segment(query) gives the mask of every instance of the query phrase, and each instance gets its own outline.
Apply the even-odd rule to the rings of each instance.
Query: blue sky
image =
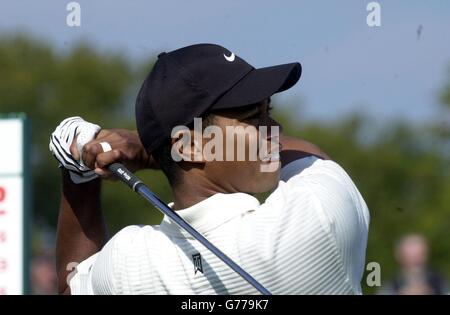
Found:
[[[18,31],[28,32],[50,43],[64,53],[80,40],[87,40],[103,51],[118,51],[128,55],[133,60],[139,61],[161,51],[169,51],[192,43],[207,42],[221,44],[234,52],[256,67],[299,61],[303,67],[303,74],[299,84],[277,98],[278,104],[297,102],[302,103],[299,114],[313,119],[328,120],[344,117],[355,111],[370,113],[381,122],[399,118],[415,122],[425,122],[440,117],[437,94],[448,77],[450,65],[450,0],[402,0],[378,1],[381,5],[381,27],[369,28],[366,23],[366,6],[370,1],[362,0],[330,1],[318,0],[293,1],[197,0],[182,1],[106,0],[79,0],[81,7],[81,28],[71,28],[66,25],[66,5],[71,1],[57,0],[16,0],[12,1],[0,1],[0,35]],[[422,30],[419,38],[417,32],[420,25]]]

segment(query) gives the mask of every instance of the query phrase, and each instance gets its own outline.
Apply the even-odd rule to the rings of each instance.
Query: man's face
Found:
[[[414,235],[406,238],[399,247],[397,251],[397,258],[402,265],[407,268],[422,268],[426,265],[428,258],[428,247],[426,241],[420,236]]]
[[[224,138],[222,149],[223,161],[211,161],[205,163],[204,171],[210,180],[228,191],[238,191],[252,194],[266,192],[276,187],[278,183],[280,171],[279,153],[280,149],[277,130],[281,133],[281,127],[275,120],[270,117],[270,109],[269,100],[265,100],[259,103],[235,109],[220,110],[213,113],[212,124],[221,129]],[[204,139],[202,148],[209,139]]]

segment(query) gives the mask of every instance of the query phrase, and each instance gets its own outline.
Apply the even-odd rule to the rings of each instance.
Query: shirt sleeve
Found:
[[[316,201],[316,212],[324,229],[329,235],[337,248],[344,270],[356,291],[360,291],[360,282],[363,274],[365,263],[365,255],[370,217],[366,203],[354,183],[346,172],[336,162],[329,160],[322,160],[315,157],[310,157],[292,162],[282,169],[281,178],[287,183],[285,190],[293,191],[300,186],[306,186]],[[287,193],[287,199],[296,199],[298,195]],[[288,200],[287,204],[292,204],[292,200]],[[300,199],[297,204],[301,204]]]
[[[134,251],[133,241],[141,229],[137,226],[128,226],[117,233],[114,237],[109,240],[102,250],[83,261],[76,268],[76,272],[69,282],[72,295],[107,295],[122,294],[122,289],[121,281],[123,270],[122,265],[127,265],[124,261],[131,252]]]
[[[76,271],[73,277],[71,278],[69,283],[71,291],[71,295],[105,295],[116,294],[113,283],[113,278],[114,274],[113,267],[113,250],[115,239],[113,237],[103,248],[103,249],[80,263],[76,268]]]
[[[91,282],[91,277],[92,273],[90,271],[97,258],[99,253],[96,253],[85,260],[76,266],[75,273],[69,281],[71,291],[71,295],[92,295],[93,293]]]

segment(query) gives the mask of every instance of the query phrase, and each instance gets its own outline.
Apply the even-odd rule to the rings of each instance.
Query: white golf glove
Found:
[[[62,121],[52,134],[50,138],[50,142],[49,146],[50,150],[54,156],[59,162],[59,167],[63,167],[68,170],[72,181],[77,184],[87,182],[98,177],[98,175],[92,170],[87,167],[82,160],[82,152],[83,146],[95,138],[97,134],[102,128],[98,125],[87,122],[80,117],[76,116],[77,117],[70,117]],[[75,136],[77,136],[77,141],[76,143],[80,158],[76,161],[69,150]]]

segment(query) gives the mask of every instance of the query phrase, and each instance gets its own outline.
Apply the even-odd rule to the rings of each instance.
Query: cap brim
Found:
[[[300,63],[289,63],[291,64],[286,64],[262,68],[252,70],[242,79],[228,91],[223,95],[212,105],[211,109],[218,109],[233,108],[247,105],[259,102],[270,97],[274,94],[287,90],[297,83],[300,78],[302,70]]]

